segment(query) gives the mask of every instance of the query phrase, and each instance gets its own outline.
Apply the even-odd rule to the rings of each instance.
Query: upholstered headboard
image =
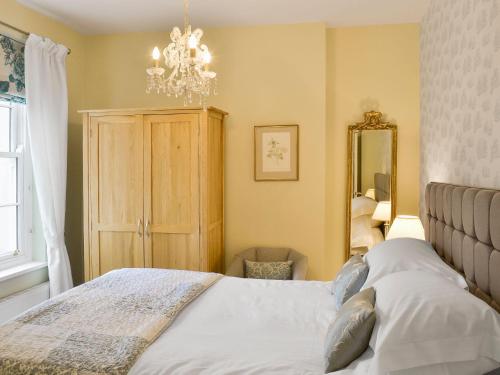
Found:
[[[425,199],[425,214],[423,219],[426,236],[441,257],[454,268],[465,276],[471,292],[491,305],[500,313],[500,191],[467,187],[438,183],[431,183],[426,186]]]
[[[391,186],[391,176],[388,174],[379,173],[375,173],[374,177],[375,191],[375,198],[377,202],[384,201],[390,201],[391,199],[390,184]]]

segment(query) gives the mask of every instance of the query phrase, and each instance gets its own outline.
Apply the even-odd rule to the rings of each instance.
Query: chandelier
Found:
[[[163,51],[166,67],[171,70],[170,74],[166,77],[166,69],[160,66],[160,60],[161,54],[158,47],[154,48],[152,55],[155,65],[147,69],[147,93],[156,92],[157,94],[165,93],[169,96],[184,97],[184,106],[193,103],[193,97],[198,97],[200,105],[206,106],[206,98],[212,94],[216,95],[216,73],[208,69],[212,58],[207,46],[203,44],[200,45],[200,41],[203,35],[203,31],[198,28],[193,31],[189,22],[189,5],[188,0],[184,0],[184,33],[182,33],[178,27],[174,27],[170,34],[171,42]]]

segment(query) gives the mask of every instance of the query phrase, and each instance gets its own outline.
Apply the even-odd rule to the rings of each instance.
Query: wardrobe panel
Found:
[[[144,267],[144,255],[142,249],[142,238],[139,238],[135,233],[125,232],[99,232],[100,254],[100,275],[115,269],[125,267],[129,268]]]
[[[142,125],[134,118],[108,118],[104,121],[99,121],[98,126],[99,181],[99,223],[122,224],[135,223],[138,218],[142,218],[143,174],[143,164]]]
[[[219,224],[210,228],[208,235],[208,250],[209,248],[208,257],[208,262],[207,269],[213,272],[224,272],[224,260],[222,251],[224,246],[223,241],[223,226]]]
[[[89,183],[91,195],[90,205],[91,219],[91,248],[90,261],[92,265],[91,277],[96,277],[114,268],[129,267],[144,267],[144,248],[142,239],[143,225],[143,135],[142,116],[105,116],[91,118],[90,141],[90,179]]]
[[[223,140],[223,136],[222,121],[217,118],[209,116],[208,123],[209,128],[208,131],[208,188],[209,220],[209,225],[222,221],[223,215]]]
[[[223,198],[224,194],[224,138],[222,122],[222,118],[216,114],[208,113],[206,126],[207,126],[206,136],[207,158],[206,184],[207,190],[207,210],[206,261],[204,269],[219,272],[224,272],[224,250],[223,235],[224,202]]]
[[[145,158],[146,170],[145,179],[146,193],[146,208],[145,212],[146,228],[146,251],[151,253],[151,267],[199,270],[199,153],[198,146],[199,116],[195,114],[175,114],[173,115],[151,115],[144,118],[146,136],[145,145],[146,154]]]
[[[160,233],[156,232],[151,234],[152,240],[153,258],[152,262],[154,268],[186,269],[191,270],[199,270],[199,237],[197,233],[190,234]]]

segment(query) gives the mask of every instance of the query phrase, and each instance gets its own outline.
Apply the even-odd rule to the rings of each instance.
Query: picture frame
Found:
[[[255,181],[299,181],[299,125],[270,125],[254,126],[254,177]]]

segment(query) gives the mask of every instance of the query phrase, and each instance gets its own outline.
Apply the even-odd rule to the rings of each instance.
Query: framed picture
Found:
[[[273,125],[269,126],[254,126],[254,173],[255,181],[297,181],[299,178],[299,129],[298,125]]]

